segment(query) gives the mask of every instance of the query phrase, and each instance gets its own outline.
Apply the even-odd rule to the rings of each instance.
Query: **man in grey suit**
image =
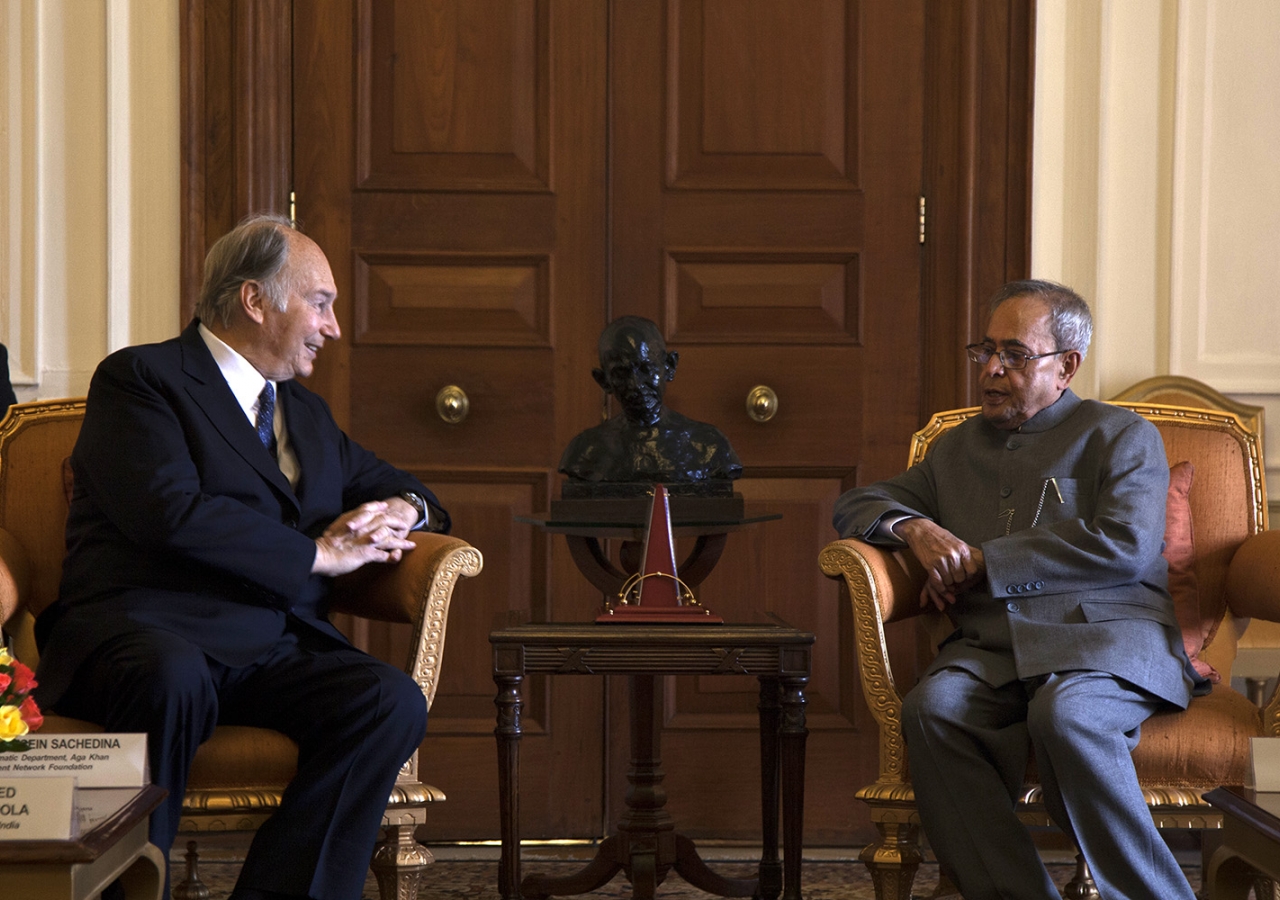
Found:
[[[1082,851],[1103,898],[1195,899],[1145,805],[1130,756],[1143,721],[1160,708],[1186,707],[1192,695],[1208,689],[1186,659],[1170,596],[1162,550],[1168,469],[1162,440],[1155,426],[1130,411],[1078,397],[1068,388],[1091,342],[1092,322],[1087,304],[1071,289],[1050,282],[1024,281],[1007,284],[992,299],[985,339],[966,350],[980,367],[981,413],[938,438],[926,459],[895,479],[844,493],[833,518],[838,533],[883,545],[905,545],[928,573],[920,601],[945,611],[956,626],[919,684],[905,696],[901,717],[918,809],[932,847],[967,899],[1057,900],[1059,895],[1013,806],[1033,747],[1047,810]]]

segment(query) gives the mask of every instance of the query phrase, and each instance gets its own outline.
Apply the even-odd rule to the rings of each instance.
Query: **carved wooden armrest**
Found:
[[[864,696],[880,730],[880,783],[898,783],[906,780],[905,749],[901,734],[901,695],[894,682],[884,631],[884,623],[920,614],[919,596],[924,583],[924,572],[909,553],[871,545],[856,539],[844,539],[830,543],[820,554],[820,565],[825,575],[838,579],[843,578],[852,607],[854,639]]]
[[[371,619],[410,623],[413,627],[408,660],[405,669],[420,685],[429,705],[433,701],[443,655],[447,618],[452,593],[459,578],[474,576],[482,570],[483,562],[480,552],[461,539],[433,533],[413,532],[410,537],[418,546],[404,555],[398,564],[370,565],[335,580],[331,609]]]

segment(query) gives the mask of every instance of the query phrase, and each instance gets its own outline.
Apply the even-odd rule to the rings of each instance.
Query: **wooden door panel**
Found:
[[[355,321],[353,341],[361,345],[378,344],[457,345],[466,343],[550,348],[549,256],[545,254],[453,254],[397,253],[384,251],[360,253],[353,264]]]
[[[357,56],[359,120],[357,185],[366,189],[423,190],[548,191],[549,131],[547,120],[550,86],[549,3],[536,0],[394,0],[386,2],[361,1],[359,8],[360,51]]]
[[[494,348],[454,349],[410,347],[360,347],[352,353],[352,368],[357,375],[376,372],[405,373],[405,377],[387,378],[358,377],[352,384],[351,430],[360,440],[390,459],[418,461],[429,455],[435,463],[466,467],[480,463],[501,467],[542,463],[541,476],[545,482],[550,476],[548,460],[555,459],[559,447],[555,432],[554,373],[551,352]],[[462,423],[448,424],[436,410],[436,395],[449,384],[461,387],[469,398],[469,411]]]
[[[597,335],[604,324],[605,94],[606,12],[602,4],[544,0],[337,0],[295,7],[295,160],[299,220],[333,262],[344,339],[321,357],[317,380],[353,437],[395,464],[419,474],[452,512],[455,532],[485,554],[483,574],[460,588],[449,618],[446,661],[421,756],[424,777],[450,794],[421,836],[438,839],[491,838],[499,834],[490,630],[512,622],[593,615],[600,599],[573,568],[566,547],[513,518],[546,511],[561,447],[599,411],[598,392],[588,389]],[[534,682],[526,692],[523,808],[525,837],[598,837],[602,832],[603,689],[591,679],[560,679],[561,683]],[[470,410],[463,422],[448,425],[435,411],[435,394],[447,384],[464,389]],[[380,654],[396,655],[396,636],[371,625],[361,642]]]
[[[858,280],[858,258],[855,253],[796,250],[778,252],[724,253],[702,250],[671,250],[666,254],[665,313],[672,342],[854,344],[858,335],[860,286]]]
[[[668,7],[667,54],[672,63],[667,80],[671,87],[668,125],[667,184],[674,188],[807,189],[848,189],[857,165],[850,97],[856,96],[856,82],[850,79],[849,49],[856,46],[856,17],[842,0],[827,0],[782,4],[767,0],[671,0]]]
[[[722,427],[745,466],[739,488],[752,512],[777,510],[785,517],[730,536],[725,555],[700,592],[704,603],[727,619],[751,621],[775,616],[817,634],[810,704],[811,799],[806,810],[806,837],[849,841],[868,840],[875,834],[853,793],[876,773],[877,734],[863,712],[850,638],[836,588],[817,572],[817,553],[833,536],[830,511],[840,491],[870,474],[901,470],[901,448],[920,413],[915,362],[920,348],[918,211],[923,155],[923,2],[881,3],[829,0],[781,4],[760,0],[671,0],[613,4],[612,127],[613,314],[640,314],[656,320],[681,360],[666,401],[681,413]],[[758,744],[748,733],[757,688],[748,682],[729,687],[675,680],[668,688],[663,749],[669,806],[687,833],[750,839],[759,833],[759,807],[750,774],[758,770]],[[746,417],[746,395],[757,383],[771,386],[779,396],[779,414],[765,424]],[[614,772],[624,762],[612,748]]]
[[[851,465],[858,459],[865,424],[857,413],[865,369],[859,362],[861,356],[832,345],[750,345],[746,347],[699,344],[681,347],[675,380],[669,384],[666,400],[671,407],[697,420],[714,423],[725,433],[745,467]],[[778,396],[778,410],[774,418],[761,424],[747,414],[747,397],[754,385],[769,385]]]

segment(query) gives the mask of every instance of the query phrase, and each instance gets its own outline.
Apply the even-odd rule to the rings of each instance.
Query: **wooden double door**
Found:
[[[853,792],[876,777],[877,730],[862,700],[843,600],[816,567],[837,496],[848,487],[899,471],[931,390],[921,361],[932,340],[921,286],[931,277],[921,237],[921,196],[929,173],[927,3],[842,0],[329,0],[293,4],[287,28],[292,64],[285,97],[292,111],[287,173],[300,227],[319,242],[334,267],[343,340],[325,349],[311,382],[358,441],[423,479],[452,511],[456,533],[482,550],[486,569],[455,594],[440,687],[420,759],[424,778],[449,794],[421,836],[440,840],[491,839],[499,835],[490,630],[519,621],[589,621],[603,599],[576,570],[562,541],[514,518],[543,513],[559,490],[558,459],[569,438],[612,412],[590,374],[601,327],[623,313],[651,317],[681,357],[667,404],[724,430],[745,466],[738,488],[754,511],[783,517],[731,536],[723,559],[699,592],[704,603],[729,621],[779,620],[817,634],[808,704],[806,840],[850,845],[871,839],[866,813]],[[525,838],[591,838],[610,831],[622,805],[627,761],[626,685],[599,679],[533,679],[526,685],[521,800]],[[756,681],[745,677],[666,680],[662,748],[669,808],[689,836],[751,840],[760,834]],[[401,630],[360,623],[352,636],[372,651],[398,663],[406,651]],[[748,416],[747,395],[758,384],[775,391],[778,413],[763,423]],[[459,423],[441,417],[436,397],[447,385],[465,392],[469,412]],[[909,672],[915,652],[914,633],[891,634]]]

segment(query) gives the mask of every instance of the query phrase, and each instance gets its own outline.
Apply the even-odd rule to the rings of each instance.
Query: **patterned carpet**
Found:
[[[450,848],[432,848],[438,860],[428,871],[425,884],[419,896],[424,900],[498,900],[496,850],[478,854],[489,858],[451,858]],[[817,851],[817,858],[810,860],[807,854],[802,873],[802,889],[805,900],[874,900],[874,893],[867,870],[856,858],[856,849],[837,852]],[[213,847],[206,858],[203,852],[199,868],[201,877],[210,890],[210,900],[225,900],[233,886],[240,865],[235,853],[221,853]],[[582,859],[543,858],[536,852],[525,852],[522,872],[564,876],[577,871],[583,864]],[[684,882],[678,875],[671,873],[659,890],[658,897],[679,900],[699,900],[710,896]],[[620,873],[609,883],[593,892],[581,896],[598,900],[626,900],[631,897],[631,887]],[[718,857],[709,859],[709,864],[717,873],[730,877],[751,877],[752,863]],[[924,863],[917,874],[914,891],[918,897],[928,897],[937,883],[937,865]],[[1072,877],[1074,865],[1051,864],[1048,869],[1060,888]],[[376,883],[370,875],[363,896],[367,900],[380,900]],[[1199,867],[1186,867],[1193,888],[1200,888]],[[175,884],[181,877],[182,868],[175,853]]]

